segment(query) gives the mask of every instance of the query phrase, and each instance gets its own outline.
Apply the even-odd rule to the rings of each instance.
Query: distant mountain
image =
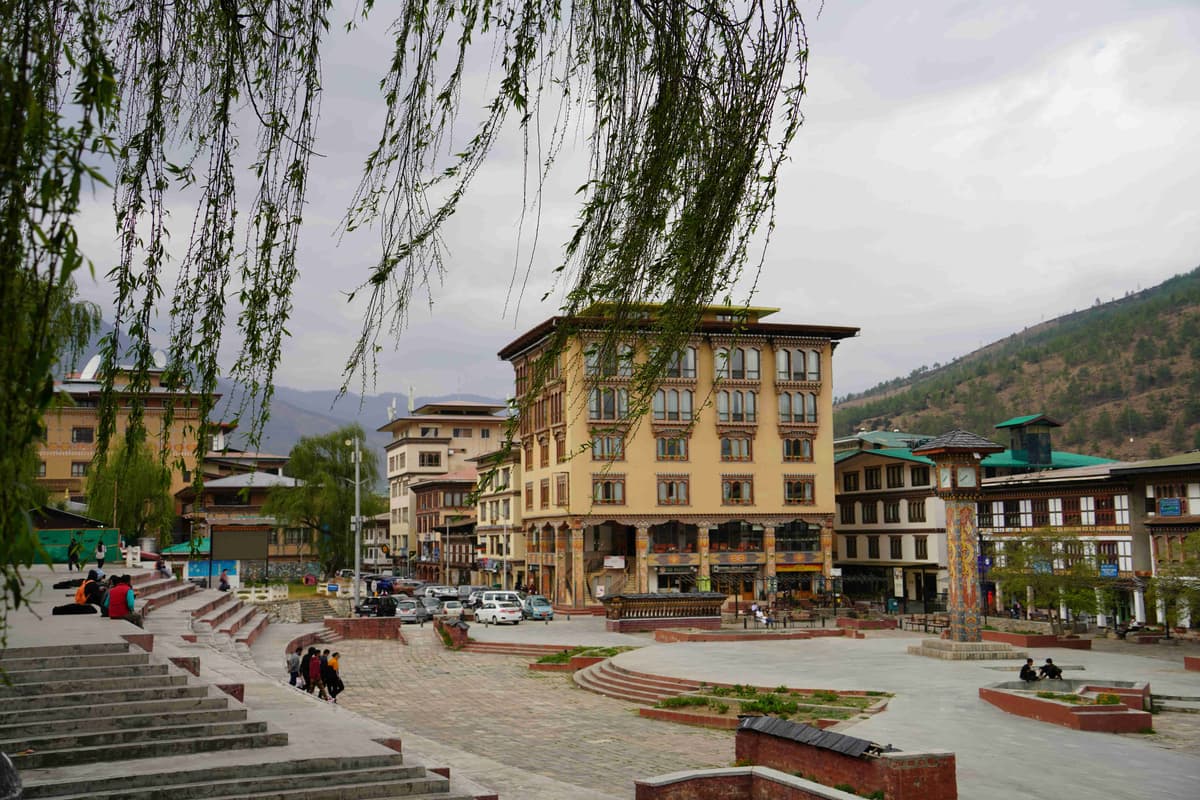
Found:
[[[943,365],[922,367],[907,375],[835,401],[835,435],[847,435],[859,429],[899,429],[907,432],[935,434],[959,427],[995,439],[994,424],[1019,415],[1042,412],[1064,424],[1054,435],[1055,448],[1122,459],[1150,458],[1200,447],[1200,272],[1199,268],[1151,288],[1034,326]]]

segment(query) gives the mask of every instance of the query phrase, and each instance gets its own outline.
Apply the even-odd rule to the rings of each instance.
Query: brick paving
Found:
[[[687,727],[640,718],[633,705],[579,690],[565,673],[538,673],[527,669],[528,657],[446,652],[429,628],[407,630],[408,646],[387,642],[343,641],[338,644],[343,675],[348,688],[338,703],[349,710],[397,726],[407,744],[413,734],[477,757],[461,761],[446,753],[451,768],[509,798],[594,797],[632,797],[634,779],[687,769],[728,766],[734,761],[733,733]],[[528,782],[519,772],[543,776],[559,784]],[[481,759],[510,766],[512,771],[490,769]],[[426,764],[438,765],[428,758],[428,742],[422,742]]]

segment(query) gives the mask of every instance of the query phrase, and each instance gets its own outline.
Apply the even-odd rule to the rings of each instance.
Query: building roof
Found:
[[[1163,458],[1134,462],[1122,465],[1118,468],[1114,468],[1113,474],[1128,475],[1138,473],[1163,472],[1193,471],[1200,468],[1200,449]]]
[[[1054,427],[1061,427],[1061,423],[1048,417],[1044,414],[1039,413],[1030,415],[1015,417],[997,424],[994,428],[1001,429],[999,428],[1019,427],[1031,424],[1037,422]]]
[[[101,528],[106,527],[108,523],[81,514],[51,506],[33,509],[29,512],[35,528],[43,530],[51,529],[84,528]]]
[[[1013,451],[1008,448],[1003,451],[986,456],[982,461],[982,466],[988,468],[1020,469],[1035,466],[1040,469],[1058,470],[1102,464],[1108,464],[1115,463],[1112,459],[1073,453],[1052,450],[1050,454],[1050,461],[1048,465],[1040,463],[1033,465],[1026,459],[1014,455]]]
[[[1003,446],[971,432],[957,429],[940,435],[913,449],[913,453],[918,455],[933,454],[949,451],[972,451],[982,453],[992,453],[1004,450]]]
[[[1106,480],[1115,475],[1116,469],[1127,465],[1128,462],[1107,462],[1060,469],[1051,469],[985,478],[982,484],[989,487],[1037,483],[1066,482],[1083,482],[1101,480]],[[987,466],[987,458],[983,462]]]
[[[729,334],[741,331],[744,335],[790,337],[807,337],[836,340],[853,337],[859,333],[859,327],[756,322],[750,323],[700,320],[695,332]],[[503,360],[509,360],[521,354],[547,337],[569,318],[555,315],[522,334],[499,351],[498,356]],[[591,316],[581,315],[570,320],[582,330],[604,328],[611,322],[603,316]],[[647,320],[639,325],[643,328],[653,331],[653,323]],[[748,310],[737,306],[732,313]],[[658,307],[649,304],[649,308]]]
[[[376,429],[380,432],[389,432],[404,424],[421,423],[428,424],[472,422],[482,422],[505,423],[508,419],[507,415],[478,413],[470,414],[458,414],[428,413],[423,415],[415,413],[413,415],[403,416],[390,420]],[[426,409],[429,406],[421,406]],[[422,437],[409,437],[413,438],[424,438]],[[503,409],[502,405],[497,407]]]
[[[856,457],[863,456],[878,456],[897,459],[931,466],[935,463],[927,457],[914,455],[911,449],[907,448],[880,448],[882,449],[868,450],[844,451],[835,455],[835,463],[839,464]]]
[[[184,543],[163,548],[161,552],[162,555],[190,555],[192,551],[191,548],[191,542],[182,542]],[[197,555],[208,555],[210,539],[206,537],[197,542]]]
[[[884,448],[912,448],[933,439],[933,435],[909,433],[897,430],[890,431],[884,430],[861,430],[850,436],[839,437],[834,440],[834,447],[835,451],[839,449],[839,444],[847,443],[866,443]]]
[[[438,483],[469,483],[474,486],[478,479],[478,474],[475,468],[471,467],[453,472],[437,475],[431,475],[428,477],[414,482],[410,485],[410,489],[414,490]]]

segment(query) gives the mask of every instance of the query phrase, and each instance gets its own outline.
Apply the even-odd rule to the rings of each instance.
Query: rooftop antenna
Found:
[[[415,408],[414,404],[415,400],[414,391],[414,387],[410,384],[409,388],[408,397],[408,414],[412,416]]]
[[[89,381],[94,380],[101,362],[101,356],[98,354],[91,357],[80,374],[80,380]]]
[[[387,408],[387,416],[389,422],[395,419],[396,413],[397,401],[394,395],[390,404]]]

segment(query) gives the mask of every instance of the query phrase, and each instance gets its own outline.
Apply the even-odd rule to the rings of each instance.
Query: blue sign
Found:
[[[992,556],[980,555],[977,558],[977,566],[979,570],[987,572],[993,565],[993,560]]]
[[[1036,574],[1053,574],[1053,566],[1051,562],[1047,561],[1036,561],[1032,563],[1033,572]]]
[[[1158,500],[1158,514],[1164,516],[1182,516],[1182,504],[1180,498],[1162,498]]]
[[[1119,575],[1118,565],[1112,563],[1100,564],[1100,576],[1107,578],[1117,578]]]

